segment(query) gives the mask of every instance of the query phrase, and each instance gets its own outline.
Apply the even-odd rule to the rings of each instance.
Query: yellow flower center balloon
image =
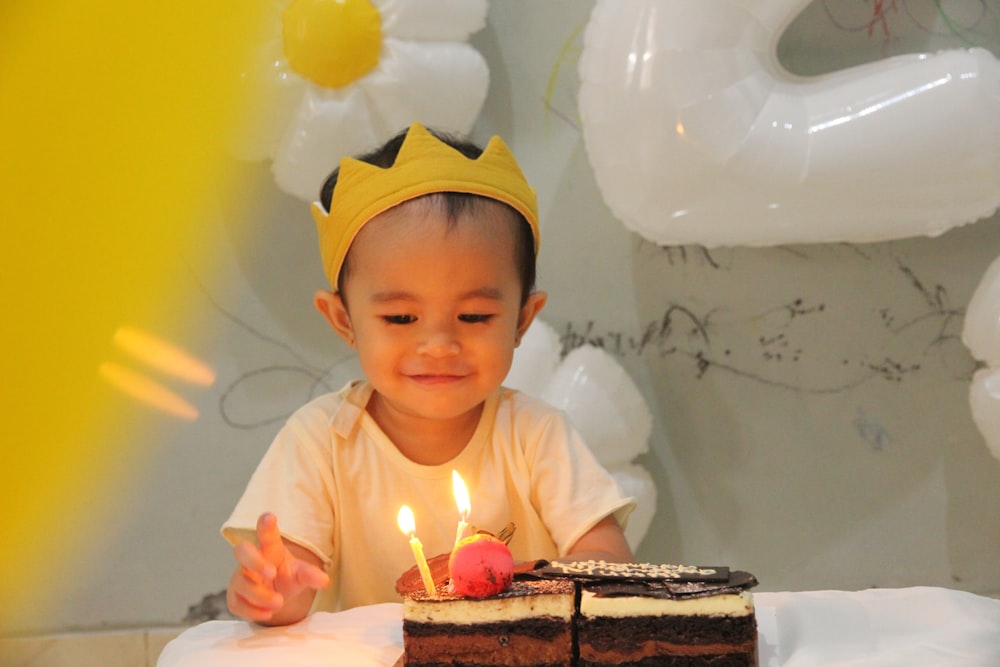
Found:
[[[283,38],[284,52],[292,69],[302,76],[324,87],[337,88],[350,84],[364,75],[378,64],[382,40],[380,13],[369,0],[292,0],[283,14]]]

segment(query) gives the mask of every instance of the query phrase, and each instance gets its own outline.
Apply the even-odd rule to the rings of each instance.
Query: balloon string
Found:
[[[950,32],[957,37],[970,46],[978,46],[980,45],[973,40],[971,40],[964,35],[961,27],[959,26],[952,20],[947,11],[943,8],[941,0],[934,0],[934,4],[941,18],[944,22]]]
[[[545,100],[546,109],[554,111],[553,99],[559,74],[564,64],[578,57],[577,53],[572,54],[570,53],[586,26],[583,24],[577,27],[564,42],[559,51],[558,57],[550,73],[546,87]],[[580,126],[579,116],[577,111],[576,127]]]

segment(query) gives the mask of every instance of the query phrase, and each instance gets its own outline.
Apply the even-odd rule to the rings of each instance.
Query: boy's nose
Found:
[[[439,325],[429,329],[418,345],[418,353],[438,357],[443,357],[453,355],[458,353],[460,349],[460,345],[454,331],[453,327],[446,325]]]

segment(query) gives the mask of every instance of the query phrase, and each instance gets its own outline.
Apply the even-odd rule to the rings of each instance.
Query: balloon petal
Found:
[[[382,14],[382,30],[388,37],[418,41],[463,42],[485,26],[488,4],[485,0],[376,0],[374,3]]]
[[[390,135],[407,127],[416,119],[429,127],[463,135],[470,131],[483,105],[489,85],[489,69],[481,54],[469,45],[456,43],[426,43],[406,42],[387,38],[383,43],[384,52],[381,66],[358,82],[371,101],[372,108]]]
[[[621,365],[609,354],[602,349],[591,346],[582,346],[571,351],[558,367],[543,394],[543,399],[566,412],[572,422],[600,462],[606,465],[628,462],[648,449],[652,421],[649,409],[641,393]]]
[[[551,326],[536,318],[523,337],[520,346],[516,348],[511,368],[504,381],[504,386],[515,389],[536,397],[542,396],[560,360],[561,349],[558,334]]]
[[[985,362],[992,367],[1000,367],[1000,257],[993,261],[984,274],[968,303],[962,333],[963,342],[975,358]]]
[[[649,472],[640,465],[632,464],[619,464],[607,467],[625,495],[635,498],[636,506],[629,518],[625,531],[626,538],[633,552],[638,548],[650,528],[656,510],[657,492],[655,484]]]
[[[373,126],[363,93],[358,87],[350,87],[337,91],[310,85],[276,152],[272,168],[278,187],[304,201],[315,201],[325,180],[343,157],[360,153],[369,150],[383,140]]]
[[[1000,461],[1000,370],[994,369],[981,369],[974,374],[970,390],[970,405],[973,419],[984,438],[987,446],[993,456]]]
[[[579,107],[586,150],[605,203],[625,225],[655,243],[718,246],[884,240],[936,234],[994,213],[1000,203],[1000,97],[995,94],[1000,62],[984,48],[954,49],[931,54],[897,56],[820,76],[796,77],[775,66],[778,37],[809,0],[773,0],[751,3],[740,0],[598,0],[588,22],[580,64]]]

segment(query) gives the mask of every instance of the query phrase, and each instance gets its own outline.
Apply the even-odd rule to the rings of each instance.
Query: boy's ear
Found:
[[[341,338],[352,348],[355,344],[355,336],[349,314],[340,295],[327,290],[320,290],[315,293],[314,300],[315,307],[324,317]]]
[[[519,345],[523,336],[536,316],[542,309],[547,301],[547,293],[539,291],[531,293],[526,302],[522,307],[519,315],[515,340],[515,346]]]

